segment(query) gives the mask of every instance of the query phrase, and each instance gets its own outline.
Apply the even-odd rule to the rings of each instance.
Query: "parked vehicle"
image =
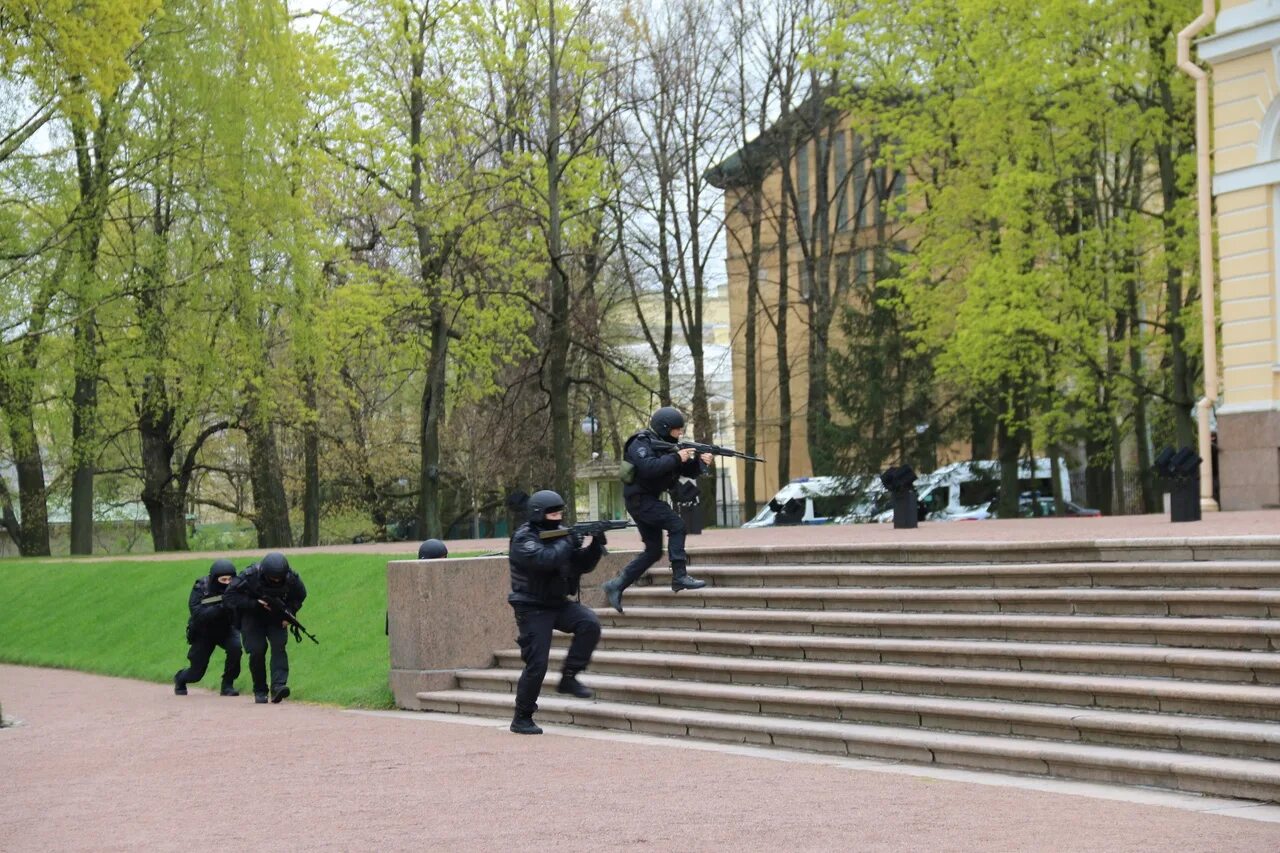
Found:
[[[816,476],[793,480],[781,489],[744,527],[763,527],[778,524],[807,524],[881,522],[892,522],[892,498],[876,476],[866,475],[857,477]],[[920,519],[933,521],[978,520],[995,517],[995,503],[1000,483],[1000,462],[981,460],[950,464],[920,477],[914,485],[920,502]],[[1035,460],[1034,469],[1025,461],[1019,463],[1019,489],[1026,501],[1025,517],[1035,516],[1031,501],[1033,491],[1048,501],[1046,515],[1053,515],[1052,494],[1052,466],[1049,458]],[[1091,516],[1101,513],[1071,503],[1070,483],[1065,460],[1059,458],[1059,481],[1063,496],[1068,503],[1068,515]]]
[[[888,504],[888,496],[878,478],[869,476],[855,477],[817,476],[796,479],[784,486],[744,527],[764,527],[774,525],[800,524],[851,523],[870,520]]]
[[[981,460],[953,463],[921,477],[915,485],[920,501],[920,519],[932,521],[977,520],[994,517],[994,503],[1000,487],[1000,465],[998,461]],[[1024,460],[1019,463],[1019,490],[1028,494],[1034,491],[1044,495],[1052,495],[1052,468],[1051,459],[1035,459],[1034,469]],[[1059,458],[1059,481],[1064,499],[1071,500],[1070,485],[1066,461]],[[877,514],[875,521],[887,522],[892,520],[892,511]]]

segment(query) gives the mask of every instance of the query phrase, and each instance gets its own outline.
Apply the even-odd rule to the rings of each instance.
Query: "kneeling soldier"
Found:
[[[573,635],[557,691],[580,698],[591,698],[594,693],[575,678],[587,667],[601,632],[600,622],[592,610],[568,597],[578,595],[580,575],[593,571],[604,552],[605,534],[593,534],[591,544],[584,548],[580,534],[561,527],[565,502],[555,491],[543,490],[528,498],[528,521],[517,529],[511,540],[509,557],[511,590],[508,600],[514,611],[524,669],[518,683],[511,731],[520,734],[542,734],[532,717],[547,669],[553,629]]]
[[[177,672],[174,677],[174,692],[178,695],[187,695],[186,684],[200,681],[203,677],[214,649],[219,646],[226,652],[221,687],[221,696],[238,696],[233,684],[241,671],[241,640],[233,616],[233,610],[224,604],[223,595],[228,585],[237,574],[231,560],[219,559],[213,563],[209,573],[196,579],[189,597],[189,617],[187,632],[189,666]]]
[[[287,684],[289,673],[288,657],[286,649],[289,624],[278,611],[283,610],[296,616],[308,594],[299,576],[291,570],[284,554],[273,552],[266,555],[260,564],[251,565],[230,584],[224,597],[239,613],[244,646],[248,656],[256,703],[267,703],[266,651],[269,642],[271,650],[271,701],[276,704],[291,694]]]

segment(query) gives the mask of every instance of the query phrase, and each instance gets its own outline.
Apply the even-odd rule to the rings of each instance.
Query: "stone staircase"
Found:
[[[697,565],[696,574],[710,583],[702,592],[672,594],[665,572],[626,592],[626,615],[600,608],[604,636],[584,681],[598,691],[595,701],[572,700],[545,688],[537,719],[605,728],[989,770],[1131,784],[1262,800],[1280,798],[1280,547],[1219,548],[1206,559],[1171,559],[1167,544],[1124,548],[1122,559],[1050,548],[968,549],[945,562],[946,549],[828,553],[809,549],[776,549],[758,564]],[[417,693],[422,709],[508,717],[521,663],[515,647],[497,651],[493,668],[459,671],[455,689]],[[564,642],[553,651],[550,681],[557,677]]]

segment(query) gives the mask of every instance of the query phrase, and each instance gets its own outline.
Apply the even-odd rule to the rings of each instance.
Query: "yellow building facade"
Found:
[[[1222,510],[1280,506],[1280,262],[1280,69],[1280,3],[1273,0],[1222,0],[1213,35],[1199,40],[1196,53],[1212,74],[1213,192],[1215,201],[1221,329],[1221,396],[1216,409]]]
[[[902,177],[884,168],[876,169],[848,115],[834,116],[827,110],[814,133],[779,122],[708,173],[708,181],[725,191],[726,266],[732,357],[734,447],[746,449],[749,418],[756,430],[755,453],[768,461],[764,464],[738,463],[738,484],[754,478],[756,505],[764,504],[790,479],[835,472],[812,470],[808,443],[809,350],[814,306],[803,244],[813,250],[822,242],[817,236],[825,220],[832,289],[874,275],[874,247],[893,242],[894,225],[887,221],[880,201],[902,191]],[[783,172],[776,154],[779,134],[789,132],[809,141],[795,144],[789,166],[790,192],[784,192]],[[838,318],[830,327],[829,341],[833,351],[840,343]],[[755,406],[748,407],[748,369],[754,371]],[[785,465],[778,464],[784,453],[784,428],[790,431]],[[748,314],[754,314],[754,341],[748,331]],[[755,299],[749,294],[753,266]],[[758,233],[753,236],[753,221],[758,222]]]

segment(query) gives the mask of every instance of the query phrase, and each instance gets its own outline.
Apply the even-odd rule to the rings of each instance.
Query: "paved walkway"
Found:
[[[1280,849],[1280,824],[1147,805],[810,763],[787,762],[670,745],[563,736],[517,737],[499,728],[430,721],[420,715],[365,715],[303,704],[257,705],[196,690],[182,699],[163,686],[62,671],[0,666],[0,698],[5,716],[22,722],[0,730],[0,851],[70,850],[468,850],[1055,851],[1272,851]]]
[[[737,545],[790,545],[827,544],[1004,541],[1010,542],[1106,538],[1111,539],[1183,538],[1213,536],[1280,536],[1280,510],[1206,514],[1201,522],[1172,523],[1163,515],[995,520],[965,522],[924,522],[914,530],[895,530],[891,524],[825,525],[713,529],[688,538],[688,547],[696,553],[698,547]],[[417,541],[285,549],[289,555],[320,552],[398,555],[402,559],[416,559]],[[261,557],[264,548],[234,552],[212,552],[101,557],[91,559],[186,559],[196,557]],[[507,538],[447,541],[450,552],[481,551],[504,551],[507,547]],[[609,534],[609,543],[612,550],[639,550],[642,546],[638,533],[633,528]]]

